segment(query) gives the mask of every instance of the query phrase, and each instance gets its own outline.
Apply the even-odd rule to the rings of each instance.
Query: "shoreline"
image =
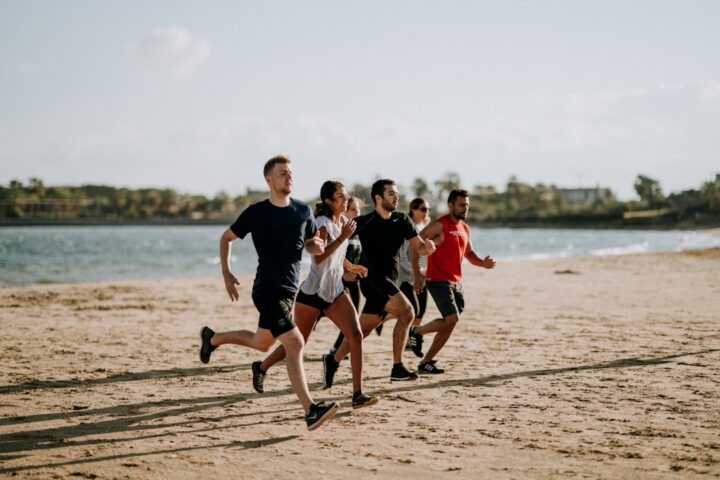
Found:
[[[523,258],[495,259],[503,263],[528,263],[552,261],[592,259],[632,256],[690,254],[699,257],[715,258],[720,255],[720,247],[704,248],[649,252],[616,253],[603,255],[554,256],[550,255],[536,258],[521,257]],[[77,286],[147,282],[162,282],[202,280],[214,279],[216,276],[199,275],[195,276],[172,276],[152,278],[105,279],[92,282],[88,281],[69,282],[65,281],[53,282],[23,283],[0,285],[0,291],[13,288],[73,285]],[[713,229],[704,233],[720,236],[720,229]],[[254,278],[253,274],[240,274],[236,276],[250,279]],[[472,268],[469,264],[463,263],[463,270]],[[307,274],[307,270],[302,270],[303,276]]]
[[[642,230],[665,231],[695,231],[720,230],[720,220],[702,222],[650,223],[623,223],[607,222],[591,223],[581,222],[573,223],[531,222],[518,221],[514,222],[467,222],[471,227],[485,229],[545,229],[578,230]],[[0,229],[12,227],[59,227],[124,226],[226,226],[234,223],[235,217],[214,219],[193,219],[187,218],[175,219],[171,218],[163,219],[133,219],[123,220],[101,219],[86,219],[64,220],[34,219],[11,221],[4,219],[0,220]]]

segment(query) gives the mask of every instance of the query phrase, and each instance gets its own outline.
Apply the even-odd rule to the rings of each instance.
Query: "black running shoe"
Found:
[[[340,364],[335,360],[333,355],[325,354],[322,356],[322,360],[324,372],[323,374],[324,386],[325,389],[331,388],[333,384],[335,374]]]
[[[206,364],[209,362],[211,354],[217,347],[211,345],[210,340],[214,336],[215,332],[208,326],[203,326],[200,332],[201,340],[200,354],[200,358],[201,362]]]
[[[391,374],[391,381],[407,381],[416,380],[418,377],[417,373],[409,371],[402,363],[393,365]]]
[[[253,387],[257,393],[264,393],[264,380],[266,373],[261,370],[261,361],[253,362],[251,367],[253,376],[252,381]]]
[[[432,360],[426,363],[420,362],[418,366],[418,372],[421,374],[441,374],[445,373],[445,370],[440,368],[436,366],[436,360]]]
[[[333,417],[337,413],[339,406],[336,402],[332,402],[329,404],[325,404],[322,402],[319,404],[315,404],[311,405],[309,414],[305,417],[308,429],[311,431],[320,427],[325,422]]]
[[[352,404],[352,408],[355,409],[373,405],[379,402],[379,398],[372,395],[366,395],[360,391],[353,395]]]
[[[409,332],[409,341],[411,348],[413,352],[418,358],[422,358],[424,355],[422,350],[423,344],[423,336],[416,331],[416,327],[412,327]]]

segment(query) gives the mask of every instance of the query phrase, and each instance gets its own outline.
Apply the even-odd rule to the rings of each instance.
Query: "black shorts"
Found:
[[[445,317],[455,314],[459,315],[463,312],[465,304],[462,287],[460,283],[455,284],[448,282],[438,282],[426,281],[427,288],[435,303],[441,315]]]
[[[398,287],[391,279],[372,279],[367,277],[360,280],[360,285],[362,293],[366,301],[361,313],[379,315],[382,317],[385,312],[385,306],[388,302],[390,298],[400,292]]]
[[[272,336],[276,338],[296,327],[293,319],[294,295],[288,292],[287,293],[269,294],[253,294],[252,298],[255,306],[260,314],[258,326],[271,331]]]
[[[300,290],[299,291],[296,298],[296,302],[315,308],[319,310],[323,311],[334,303],[340,296],[344,294],[344,290],[337,296],[333,302],[328,302],[323,299],[317,294],[307,294]]]
[[[413,285],[407,282],[403,282],[400,287],[401,292],[407,297],[411,304],[415,313],[416,318],[422,319],[426,310],[428,293],[427,291],[427,287],[424,287],[419,294],[415,293]]]

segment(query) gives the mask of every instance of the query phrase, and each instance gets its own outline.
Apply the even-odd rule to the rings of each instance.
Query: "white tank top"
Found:
[[[343,265],[347,247],[349,241],[345,240],[333,253],[332,255],[319,264],[316,264],[314,259],[311,259],[311,265],[310,272],[305,280],[300,286],[300,290],[304,293],[310,295],[317,294],[319,297],[327,302],[333,302],[342,292],[344,288],[342,281],[343,271]],[[333,223],[331,219],[326,216],[319,216],[315,221],[318,229],[325,227],[328,235],[327,246],[340,236],[341,231],[341,227]],[[343,217],[343,223],[347,222],[347,218]]]

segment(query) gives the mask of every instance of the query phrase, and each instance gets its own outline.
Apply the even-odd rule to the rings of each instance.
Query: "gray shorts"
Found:
[[[454,314],[458,315],[462,314],[465,305],[462,287],[461,283],[440,282],[426,281],[427,288],[443,318]]]

